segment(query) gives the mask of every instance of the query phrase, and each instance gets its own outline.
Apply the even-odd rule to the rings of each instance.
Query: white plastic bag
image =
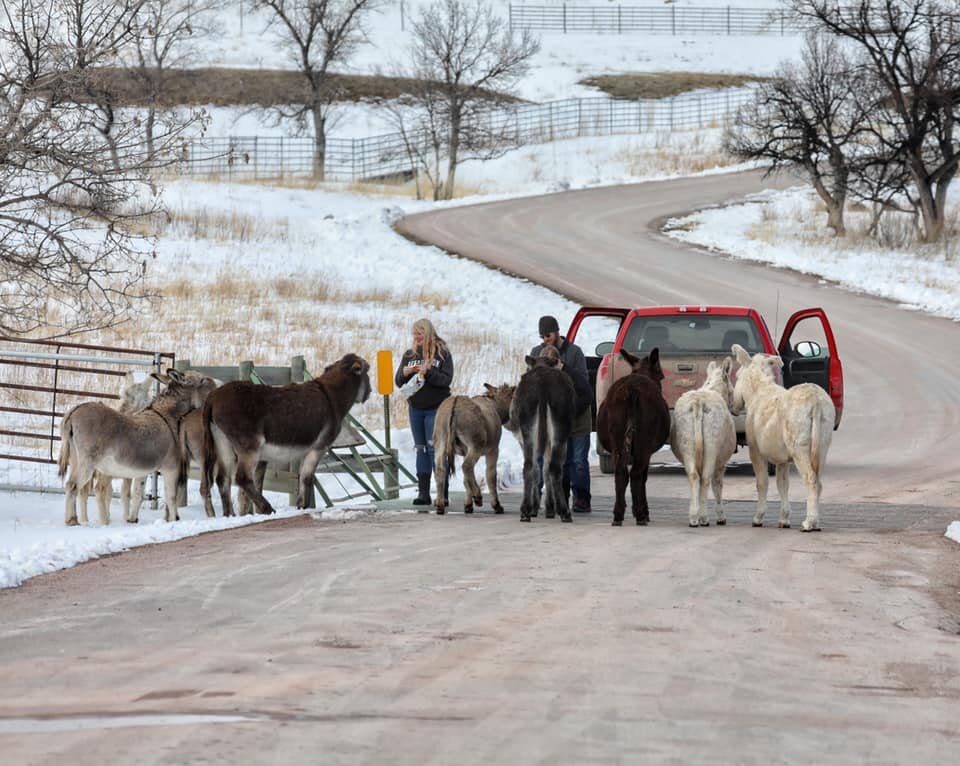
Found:
[[[404,397],[409,399],[412,396],[422,388],[424,383],[424,377],[420,372],[412,376],[400,387],[399,391]]]

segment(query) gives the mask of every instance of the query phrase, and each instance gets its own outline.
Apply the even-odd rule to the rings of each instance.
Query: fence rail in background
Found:
[[[786,8],[739,8],[731,6],[702,7],[667,5],[653,6],[625,5],[580,5],[564,3],[560,5],[509,5],[509,23],[511,28],[563,33],[586,32],[606,34],[642,33],[647,34],[674,35],[698,33],[713,35],[778,35],[795,34],[805,28],[802,21],[791,17]]]
[[[516,146],[568,138],[698,128],[723,125],[734,115],[737,108],[754,97],[751,89],[743,88],[681,95],[664,99],[618,100],[602,97],[564,100],[539,104],[522,104],[504,109],[491,110],[485,118],[490,132],[505,136]],[[186,175],[214,175],[227,178],[269,178],[313,175],[313,138],[255,137],[213,137],[192,139],[187,142],[180,172]],[[324,175],[329,180],[368,181],[413,174],[414,167],[399,133],[356,139],[327,138]]]

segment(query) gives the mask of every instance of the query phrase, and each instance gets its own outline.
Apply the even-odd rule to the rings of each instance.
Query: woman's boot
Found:
[[[428,506],[431,504],[430,491],[431,472],[421,473],[417,472],[418,484],[418,496],[411,502],[415,505],[424,505]],[[423,512],[427,512],[425,509]]]

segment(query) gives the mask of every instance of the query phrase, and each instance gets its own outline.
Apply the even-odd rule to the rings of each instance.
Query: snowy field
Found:
[[[558,294],[429,247],[418,247],[394,234],[390,226],[399,216],[432,208],[433,204],[381,193],[364,195],[334,186],[320,190],[173,182],[164,191],[170,209],[254,219],[264,234],[243,242],[193,237],[173,226],[160,240],[154,274],[159,283],[185,273],[202,282],[213,282],[227,269],[260,281],[283,275],[343,286],[343,296],[320,304],[295,307],[314,318],[313,335],[296,333],[285,314],[255,322],[240,314],[233,323],[245,327],[251,358],[260,360],[281,336],[293,353],[304,353],[312,371],[338,356],[319,357],[310,349],[330,335],[370,359],[377,349],[388,348],[397,356],[408,346],[410,324],[421,316],[430,316],[450,343],[457,366],[454,393],[479,394],[483,384],[517,379],[523,355],[536,341],[536,318],[547,313],[556,315],[564,327],[578,307]],[[919,262],[911,253],[864,248],[846,251],[829,244],[802,241],[802,233],[789,227],[771,237],[763,204],[788,221],[805,219],[815,207],[811,192],[797,190],[725,210],[722,218],[710,210],[671,224],[674,236],[731,254],[787,266],[842,283],[850,289],[892,298],[910,309],[927,311],[960,321],[960,278],[957,256],[930,254]],[[719,131],[573,140],[523,148],[493,163],[464,165],[461,181],[476,194],[453,204],[615,183],[636,182],[690,172],[664,161],[671,156],[702,157],[705,169],[720,145]],[[23,579],[129,548],[265,520],[261,517],[206,520],[194,481],[190,484],[187,507],[174,525],[160,521],[160,512],[144,509],[138,527],[123,524],[115,502],[110,526],[64,527],[62,494],[28,492],[0,493],[0,587],[17,586]],[[542,99],[577,95],[576,79],[606,71],[697,69],[704,71],[772,71],[779,57],[795,50],[793,38],[678,38],[549,35],[536,69],[523,91]],[[137,346],[176,347],[177,355],[198,364],[229,363],[217,355],[228,341],[204,325],[202,316],[179,317],[175,329],[160,315],[142,318]],[[271,51],[249,15],[244,17],[242,34],[227,37],[209,53],[209,64],[280,67],[285,62],[269,58]],[[0,483],[58,488],[53,469],[0,462]],[[357,61],[358,71],[376,71],[378,41],[398,39],[399,21],[395,7],[374,24],[373,47]],[[516,486],[520,479],[520,450],[512,435],[504,434],[499,465],[503,485]],[[322,518],[341,523],[373,512],[359,502],[322,512]],[[383,402],[375,395],[353,413],[376,429]],[[391,434],[405,466],[415,463],[408,429]],[[293,515],[285,496],[272,496],[281,516]],[[960,521],[946,533],[960,543]],[[496,307],[512,306],[508,325]],[[463,489],[459,472],[451,489]],[[469,359],[456,354],[469,346]]]

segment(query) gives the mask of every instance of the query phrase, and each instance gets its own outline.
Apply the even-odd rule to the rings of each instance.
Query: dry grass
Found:
[[[638,177],[655,175],[678,174],[693,174],[716,168],[737,164],[739,160],[726,152],[720,146],[707,142],[700,133],[688,135],[682,144],[674,144],[677,133],[658,133],[654,147],[650,149],[624,149],[614,155],[616,160],[621,163],[629,174]]]
[[[309,89],[304,76],[296,71],[217,68],[168,70],[159,99],[163,106],[269,106],[307,102]],[[331,74],[330,87],[339,102],[372,102],[395,99],[416,90],[419,86],[416,80],[378,75]],[[127,106],[147,106],[151,101],[143,83],[127,70],[111,68],[91,68],[84,71],[90,88],[81,83],[72,97],[80,101],[90,98],[88,90],[109,92],[116,104]],[[488,92],[490,101],[509,103],[518,100],[505,94]]]
[[[656,72],[652,73],[632,73],[616,75],[599,75],[580,79],[579,84],[597,88],[611,97],[617,99],[633,100],[642,99],[660,99],[699,89],[740,87],[766,79],[755,75],[719,74],[688,72]]]

